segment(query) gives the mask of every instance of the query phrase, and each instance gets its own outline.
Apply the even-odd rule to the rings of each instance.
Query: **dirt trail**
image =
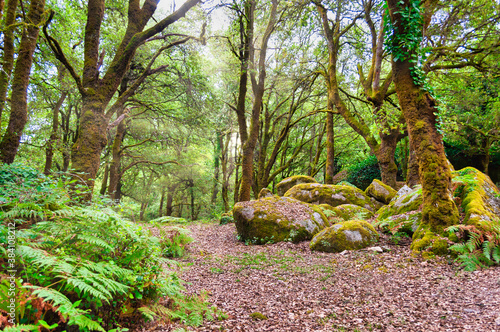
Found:
[[[259,246],[249,246],[237,241],[235,225],[194,224],[189,226],[196,241],[188,246],[187,255],[181,260],[186,266],[180,277],[191,284],[187,286],[188,292],[199,294],[204,290],[208,291],[208,300],[227,314],[228,318],[222,321],[206,322],[200,327],[186,329],[191,331],[402,331],[500,331],[500,267],[473,272],[465,272],[444,258],[427,261],[412,255],[408,246],[394,245],[384,236],[377,245],[388,246],[391,250],[387,252],[353,251],[342,254],[333,254],[310,252],[307,241],[299,244],[282,243]],[[260,313],[268,318],[262,319],[252,317],[252,313]]]

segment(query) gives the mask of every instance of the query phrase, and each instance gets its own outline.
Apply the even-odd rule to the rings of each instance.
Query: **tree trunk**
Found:
[[[409,138],[409,157],[407,171],[406,184],[411,188],[419,184],[420,182],[420,177],[419,164],[417,158],[417,151],[415,145],[415,144],[411,138]]]
[[[109,174],[109,163],[106,163],[101,187],[100,191],[100,195],[104,196],[106,193],[107,188],[108,184]]]
[[[422,228],[414,237],[414,246],[417,241],[426,235],[425,227],[434,232],[442,234],[445,227],[458,223],[459,219],[457,208],[453,200],[451,189],[451,173],[445,153],[441,135],[436,129],[436,115],[438,110],[435,106],[435,100],[420,86],[416,85],[412,76],[412,65],[409,60],[412,54],[408,54],[404,60],[392,60],[393,75],[398,97],[408,128],[409,136],[415,149],[419,166],[420,176],[423,192]],[[400,2],[396,0],[388,0],[389,13],[394,26],[394,35],[407,36],[409,27],[402,23],[401,15],[402,11]],[[408,2],[404,6],[411,6]],[[406,51],[401,48],[401,52]]]
[[[324,184],[333,184],[333,178],[335,174],[335,164],[334,157],[335,159],[334,138],[334,128],[333,113],[328,111],[326,118],[326,158]],[[329,104],[329,110],[333,112],[333,104]]]
[[[5,22],[2,27],[3,35],[3,53],[0,74],[0,132],[2,132],[1,127],[3,110],[5,109],[5,104],[7,97],[7,92],[14,63],[14,32],[15,28],[14,25],[16,18],[16,14],[19,0],[8,0],[6,9]],[[3,6],[3,0],[2,1],[2,8]]]
[[[163,215],[163,208],[164,202],[166,191],[165,187],[163,187],[161,191],[160,205],[159,206],[158,216],[160,219]]]
[[[112,159],[110,164],[109,185],[108,190],[108,194],[113,200],[117,200],[116,193],[118,183],[121,176],[121,163],[122,145],[125,134],[126,128],[126,124],[123,119],[116,127],[116,132],[112,147]],[[117,117],[120,117],[123,113],[124,109],[122,107],[117,113]]]
[[[397,176],[397,172],[398,168],[395,162],[395,154],[396,148],[401,136],[398,130],[392,130],[388,135],[380,131],[381,143],[378,148],[375,152],[379,165],[381,173],[382,182],[386,184],[395,189],[397,187],[396,182]]]
[[[173,208],[172,203],[173,205],[173,195],[169,188],[169,190],[167,194],[166,211],[166,216],[172,216],[172,212]]]
[[[214,161],[214,181],[211,200],[212,205],[215,205],[217,200],[219,181],[219,175],[220,157],[222,149],[222,145],[223,135],[220,131],[216,131],[216,141]]]
[[[45,5],[45,0],[32,0],[27,18],[29,25],[25,27],[22,35],[12,81],[11,110],[8,126],[0,144],[0,160],[9,164],[13,162],[17,153],[23,131],[27,121],[27,91],[33,59],[33,55],[37,42],[39,31],[38,25],[40,25]]]
[[[104,74],[100,73],[102,58],[99,51],[101,39],[100,33],[106,9],[104,0],[88,0],[88,9],[84,40],[84,66],[81,78],[69,63],[57,41],[44,30],[45,36],[56,57],[65,65],[72,76],[82,96],[83,104],[77,141],[72,148],[72,165],[80,182],[88,191],[82,196],[86,201],[91,199],[94,185],[94,181],[99,165],[100,154],[106,143],[106,131],[108,123],[115,109],[111,107],[105,115],[106,108],[116,92],[135,54],[137,48],[150,38],[160,33],[172,24],[184,16],[189,9],[201,1],[199,0],[188,0],[174,12],[146,29],[147,24],[153,16],[156,10],[157,1],[146,1],[141,8],[140,1],[129,1],[128,20],[126,30]]]
[[[58,135],[57,133],[59,125],[59,112],[62,105],[68,93],[64,91],[61,95],[57,103],[54,108],[53,112],[52,127],[52,131],[49,139],[47,143],[46,154],[46,160],[44,170],[44,174],[47,175],[49,174],[52,167],[54,145],[58,139]]]
[[[90,200],[92,196],[96,176],[100,163],[100,156],[103,149],[107,143],[107,139],[106,130],[108,122],[103,113],[104,104],[97,98],[91,98],[87,97],[83,99],[83,106],[77,141],[72,145],[71,155],[72,167],[77,174],[78,184],[84,188],[85,192],[81,197],[85,200]],[[113,190],[116,190],[116,184],[114,184]]]

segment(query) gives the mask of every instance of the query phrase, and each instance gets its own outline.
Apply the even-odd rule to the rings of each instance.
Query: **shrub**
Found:
[[[381,175],[376,156],[372,155],[360,162],[349,167],[348,170],[348,177],[344,180],[363,190],[365,190],[371,183],[375,179],[381,179]]]

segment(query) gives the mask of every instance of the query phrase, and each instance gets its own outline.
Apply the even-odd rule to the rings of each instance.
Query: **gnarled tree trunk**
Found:
[[[445,227],[458,223],[459,219],[457,208],[453,200],[451,189],[451,173],[445,153],[441,134],[437,130],[436,126],[437,122],[436,115],[438,111],[435,105],[435,101],[428,92],[414,82],[412,71],[413,64],[409,61],[412,51],[402,49],[401,52],[410,53],[404,59],[392,60],[393,75],[399,100],[407,125],[410,141],[416,152],[420,174],[420,181],[422,185],[424,206],[422,212],[422,223],[433,232],[442,234]],[[404,6],[408,7],[412,4],[407,0],[403,5],[397,0],[387,0],[391,20],[394,27],[394,34],[404,36],[410,34],[408,24],[402,24],[401,12]],[[424,236],[426,231],[420,231],[414,240]]]
[[[27,91],[33,59],[33,54],[36,46],[39,33],[39,28],[44,10],[45,4],[45,0],[32,0],[27,18],[27,26],[24,28],[15,65],[12,81],[11,108],[10,116],[8,126],[0,144],[0,157],[1,161],[9,164],[13,162],[17,153],[24,128],[27,122]]]

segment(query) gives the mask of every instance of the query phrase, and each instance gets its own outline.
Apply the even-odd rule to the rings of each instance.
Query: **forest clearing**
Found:
[[[152,331],[500,331],[500,3],[496,0],[73,0],[0,0],[0,328],[9,332]]]

